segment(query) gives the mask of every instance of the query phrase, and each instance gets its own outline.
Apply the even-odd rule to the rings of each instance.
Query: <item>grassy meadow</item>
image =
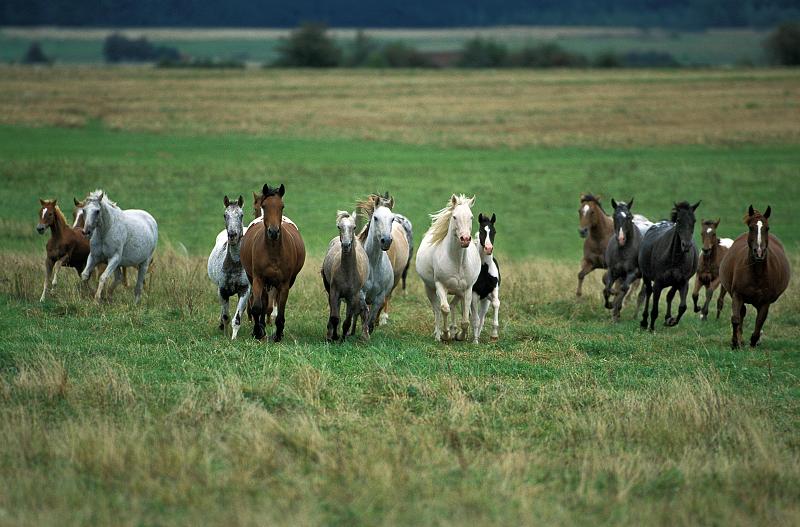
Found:
[[[720,234],[735,237],[746,205],[772,206],[771,232],[784,240],[794,269],[800,267],[800,220],[796,219],[800,75],[793,71],[588,72],[157,72],[141,69],[58,68],[42,70],[5,67],[0,76],[0,283],[0,525],[280,524],[391,525],[525,524],[788,525],[800,523],[800,290],[795,282],[771,311],[759,349],[730,352],[729,300],[720,320],[701,321],[689,311],[678,327],[641,333],[628,305],[616,326],[601,304],[599,271],[589,275],[581,302],[573,297],[582,243],[577,233],[578,196],[583,190],[636,201],[635,210],[656,219],[666,216],[673,200],[703,200],[697,215],[721,218]],[[503,273],[500,341],[493,343],[433,343],[431,310],[413,270],[407,293],[397,295],[390,324],[377,330],[369,343],[325,344],[326,301],[318,271],[327,241],[335,234],[334,214],[369,191],[392,191],[398,211],[411,217],[419,241],[431,213],[455,191],[477,195],[477,210],[498,213],[496,249]],[[222,195],[248,197],[265,182],[287,184],[286,212],[300,227],[310,256],[290,296],[285,341],[278,345],[251,341],[247,322],[233,343],[217,332],[218,302],[205,270],[207,255],[222,224]],[[51,297],[40,305],[44,237],[35,232],[38,198],[58,198],[70,215],[72,199],[100,186],[124,208],[147,208],[160,223],[160,244],[142,303],[135,307],[130,289],[119,288],[111,302],[96,305],[78,291],[75,271],[63,268]],[[744,328],[748,336],[754,321],[751,308]]]

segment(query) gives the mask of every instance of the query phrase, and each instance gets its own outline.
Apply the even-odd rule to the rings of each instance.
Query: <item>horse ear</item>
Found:
[[[631,197],[628,203],[628,208],[629,210],[632,209],[634,201],[634,199],[635,198]]]
[[[456,205],[458,200],[457,201],[457,196],[454,194],[452,194],[451,199],[451,203],[454,207]]]
[[[253,196],[255,202],[256,201],[259,199],[259,194],[257,192],[253,192]]]
[[[79,205],[79,204],[78,200],[74,197],[73,196],[73,201],[75,206],[78,207]]]
[[[484,219],[484,217],[482,213],[479,213],[478,222],[480,223],[478,224],[483,223]]]
[[[230,203],[229,199],[227,195],[225,195],[224,198],[224,206],[227,207],[231,204]]]
[[[495,224],[496,220],[496,216],[495,213],[493,213],[490,222],[493,224]]]
[[[611,200],[612,207],[615,209],[617,208],[617,202],[616,202],[613,197]]]
[[[474,195],[470,198],[469,203],[470,208],[474,205],[476,197],[475,195]]]
[[[693,212],[698,208],[701,203],[702,200],[699,200],[697,203],[692,206],[692,210]]]
[[[262,195],[266,196],[267,195],[269,194],[269,185],[265,183],[262,188]]]
[[[764,214],[763,213],[764,218],[766,218],[768,219],[771,213],[771,206],[768,205],[768,206]]]
[[[389,192],[387,191],[385,192],[383,197],[388,200],[389,198]]]
[[[393,196],[390,200],[389,198],[388,208],[393,209],[394,203],[394,199]],[[387,195],[388,197],[388,193],[387,191]]]
[[[244,196],[240,195],[237,202],[239,207],[241,208],[242,207],[244,203],[243,197]]]
[[[53,205],[51,206],[56,206],[57,202],[57,198],[53,199],[51,203]]]
[[[45,201],[40,198],[39,199],[40,205],[43,206],[45,205]]]
[[[749,216],[753,216],[754,214],[754,210],[751,203],[751,205],[749,205],[748,214]]]
[[[285,188],[284,184],[281,184],[278,190],[278,195],[281,197],[283,197],[285,193]]]
[[[714,225],[715,225],[715,229],[720,223],[721,219],[718,217]]]

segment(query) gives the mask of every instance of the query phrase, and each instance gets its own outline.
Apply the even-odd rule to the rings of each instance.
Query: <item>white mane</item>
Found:
[[[461,205],[466,204],[471,205],[471,201],[475,198],[467,198],[464,194],[459,194],[456,198],[455,204],[451,199],[446,207],[430,215],[431,219],[431,226],[424,236],[429,237],[431,244],[437,244],[444,240],[449,230],[449,223],[455,208]]]

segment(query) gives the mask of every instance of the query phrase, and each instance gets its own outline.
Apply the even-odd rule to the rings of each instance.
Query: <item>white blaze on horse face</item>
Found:
[[[587,204],[585,204],[582,209],[582,215],[585,216],[587,215],[590,209],[589,205]]]
[[[486,236],[485,238],[484,249],[487,255],[491,255],[493,250],[493,246],[490,235],[490,230],[488,226],[485,226],[484,229]]]
[[[47,212],[47,210],[48,209],[44,208],[43,207],[42,212],[41,218],[44,220],[45,216]]]
[[[756,225],[758,229],[757,234],[757,254],[760,259],[763,254],[762,239],[762,234],[763,222],[759,220]]]
[[[707,231],[705,231],[709,234],[713,233],[712,232],[712,228],[707,228]]]
[[[625,243],[625,235],[622,227],[619,228],[618,237],[618,241],[620,245],[624,245]]]
[[[627,214],[623,211],[621,212],[620,213],[623,219],[627,218]]]
[[[73,228],[76,227],[81,217],[84,213],[83,209],[81,208],[80,207],[77,211],[74,223],[73,224]]]

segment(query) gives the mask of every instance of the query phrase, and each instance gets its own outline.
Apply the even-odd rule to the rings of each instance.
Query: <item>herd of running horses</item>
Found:
[[[654,330],[661,292],[668,288],[665,326],[676,326],[685,312],[690,278],[696,276],[693,294],[694,309],[705,321],[715,289],[721,288],[716,310],[719,319],[726,293],[732,298],[732,348],[741,346],[746,303],[758,311],[750,345],[757,345],[769,308],[789,286],[790,267],[781,242],[769,232],[770,206],[762,213],[750,206],[743,220],[748,229],[735,240],[717,238],[718,220],[701,220],[702,250],[699,254],[694,241],[695,212],[701,203],[675,202],[670,219],[654,223],[632,211],[634,203],[611,200],[614,212],[609,217],[597,196],[583,194],[579,203],[580,235],[586,239],[576,295],[581,296],[584,277],[594,269],[605,269],[603,298],[616,323],[628,292],[641,282],[634,318],[644,302],[641,328]],[[245,311],[253,321],[253,337],[266,338],[266,326],[274,319],[273,342],[282,340],[288,294],[305,262],[305,245],[297,225],[284,215],[285,186],[265,186],[253,195],[254,220],[244,226],[243,196],[233,201],[224,196],[225,229],[220,232],[208,260],[208,276],[216,284],[221,310],[219,328],[236,339]],[[355,334],[360,319],[362,339],[367,340],[376,326],[388,322],[391,294],[399,286],[404,287],[414,251],[412,223],[394,210],[394,200],[389,194],[371,194],[351,211],[336,212],[337,235],[330,240],[320,273],[330,303],[326,339],[334,342]],[[416,269],[423,282],[434,316],[434,338],[438,341],[480,339],[489,307],[493,308],[491,340],[499,338],[500,268],[493,254],[496,215],[478,214],[478,232],[472,233],[474,197],[453,194],[442,209],[431,215],[431,224],[416,251]],[[108,279],[114,277],[105,294],[110,295],[118,284],[127,281],[126,268],[137,268],[135,298],[138,303],[158,239],[157,221],[147,211],[120,208],[98,189],[81,201],[74,199],[74,221],[70,227],[55,200],[40,200],[39,234],[50,229],[41,302],[45,299],[61,265],[75,268],[85,284],[95,269],[101,270],[94,299],[101,300]],[[239,296],[234,316],[229,315],[229,298]],[[681,295],[676,317],[672,314],[672,302],[676,294]],[[706,287],[706,298],[702,308],[697,304],[701,287]],[[345,319],[341,320],[341,303],[345,303]],[[364,226],[356,228],[360,217]]]

